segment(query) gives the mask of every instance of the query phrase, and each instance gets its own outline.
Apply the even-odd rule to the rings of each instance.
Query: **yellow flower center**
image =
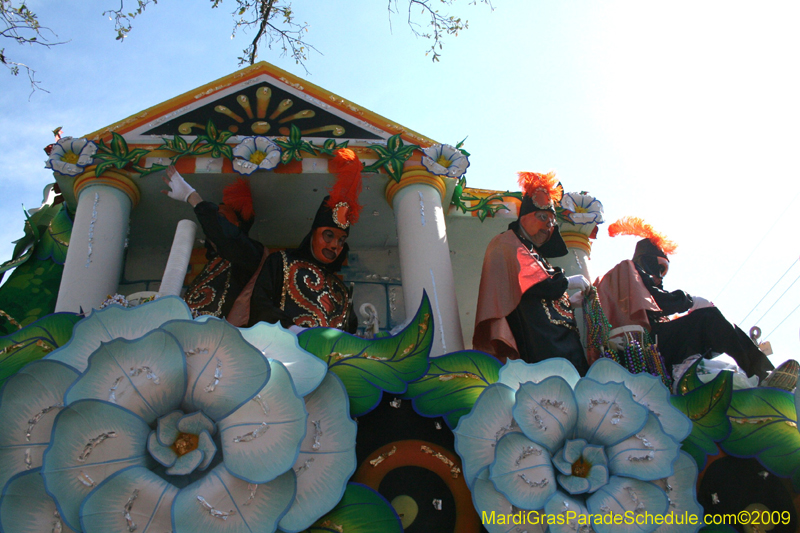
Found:
[[[572,465],[572,475],[578,477],[585,478],[589,475],[592,465],[588,462],[581,456]]]
[[[449,168],[449,166],[453,163],[443,155],[440,155],[436,162],[438,164],[444,167],[445,168]]]
[[[180,433],[178,437],[175,441],[172,446],[173,451],[179,456],[182,456],[198,448],[199,438],[196,434]]]
[[[257,165],[260,165],[267,156],[268,155],[264,152],[260,151],[256,151],[250,156],[249,161]]]
[[[576,206],[575,213],[587,213],[588,211],[588,209],[580,206]]]
[[[71,151],[67,151],[62,157],[62,161],[63,161],[70,164],[75,164],[77,163],[79,159],[79,155]]]

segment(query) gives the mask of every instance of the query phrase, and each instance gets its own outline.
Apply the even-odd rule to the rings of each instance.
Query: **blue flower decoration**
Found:
[[[648,375],[633,375],[608,358],[595,363],[584,378],[580,378],[570,363],[562,359],[552,359],[532,365],[512,360],[501,369],[498,381],[485,389],[469,414],[461,418],[455,432],[455,447],[463,461],[465,480],[473,492],[473,500],[479,513],[509,509],[513,512],[536,511],[550,513],[604,514],[647,513],[653,515],[703,513],[691,489],[696,481],[696,473],[680,451],[680,443],[691,431],[691,421],[669,403],[669,392],[659,379]],[[593,528],[599,533],[614,531],[649,533],[657,529],[655,524],[614,524],[610,526],[594,523]],[[676,486],[682,489],[677,497]]]
[[[129,310],[115,305],[95,312],[76,325],[70,343],[22,369],[0,389],[0,420],[4,428],[0,443],[0,531],[11,531],[26,523],[48,530],[125,533],[136,530],[188,532],[258,531],[302,531],[337,504],[355,467],[355,422],[350,418],[348,396],[337,377],[320,368],[321,361],[299,348],[296,337],[281,328],[254,328],[242,331],[219,319],[192,320],[188,306],[177,297],[165,297]],[[304,395],[299,394],[293,376],[297,376]],[[244,331],[258,346],[244,339]]]

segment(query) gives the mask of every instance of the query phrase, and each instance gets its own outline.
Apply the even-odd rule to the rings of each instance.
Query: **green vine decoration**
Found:
[[[337,144],[335,139],[328,139],[324,141],[324,142],[322,147],[318,147],[319,153],[333,156],[335,151],[335,150],[345,148],[348,146],[349,141],[344,141],[343,143]]]
[[[504,198],[512,197],[522,200],[522,192],[512,192],[508,191],[496,193],[485,197],[479,197],[464,191],[466,184],[466,178],[462,177],[456,186],[451,200],[451,204],[465,213],[472,212],[476,212],[479,219],[482,223],[488,215],[488,217],[494,217],[497,212],[501,210],[509,210],[508,207],[502,204]],[[476,200],[478,203],[469,207],[466,202],[474,202]]]
[[[102,138],[97,144],[98,150],[94,157],[96,160],[100,160],[95,169],[95,175],[99,178],[110,166],[120,170],[131,164],[138,172],[141,167],[136,164],[141,158],[149,154],[148,150],[141,148],[130,150],[124,138],[116,132],[112,132],[112,139],[110,145],[106,145]]]
[[[194,141],[189,144],[180,135],[176,135],[171,139],[164,137],[163,142],[156,150],[166,150],[176,153],[170,159],[173,165],[180,159],[187,156],[196,156],[209,155],[213,157],[225,157],[229,160],[233,160],[233,148],[225,143],[234,134],[229,131],[219,131],[213,121],[209,120],[206,126],[205,133],[197,135]],[[149,168],[139,170],[142,176],[168,168],[163,165],[154,164]]]
[[[275,142],[282,148],[281,161],[283,164],[287,164],[293,160],[302,161],[302,151],[314,155],[318,155],[313,143],[302,140],[300,129],[292,123],[289,137],[284,141],[276,139]]]
[[[233,132],[227,130],[219,131],[213,122],[209,120],[206,127],[205,134],[199,134],[195,141],[204,141],[208,143],[200,148],[206,153],[210,153],[211,157],[217,158],[224,157],[229,160],[233,160],[232,146],[225,144],[232,135],[233,137]]]
[[[386,146],[376,145],[370,147],[370,149],[377,153],[379,157],[375,163],[364,168],[364,172],[377,172],[383,167],[393,180],[399,183],[402,176],[404,164],[411,156],[415,149],[420,149],[420,146],[412,144],[404,145],[399,133],[387,139]]]

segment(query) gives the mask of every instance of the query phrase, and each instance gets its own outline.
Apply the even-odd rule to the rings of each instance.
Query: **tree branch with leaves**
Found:
[[[9,39],[19,45],[34,45],[48,47],[64,43],[50,40],[46,33],[52,34],[52,38],[58,38],[56,34],[48,28],[40,25],[37,15],[28,8],[24,1],[18,3],[13,0],[0,0],[0,36]],[[18,75],[22,69],[26,72],[33,91],[37,90],[43,90],[35,76],[37,72],[26,64],[16,61],[6,55],[5,48],[0,48],[0,63],[8,69],[12,75]]]
[[[238,59],[240,65],[253,65],[257,60],[260,46],[265,43],[268,49],[279,49],[282,56],[288,56],[304,68],[310,51],[322,53],[306,39],[310,26],[305,22],[297,22],[293,5],[314,6],[309,0],[230,0],[236,4],[232,14],[234,21],[232,37],[241,31],[254,30],[253,38]],[[447,36],[457,36],[459,32],[468,28],[468,21],[459,16],[442,12],[437,8],[441,6],[451,8],[460,0],[388,0],[389,21],[401,11],[400,6],[407,2],[407,23],[415,36],[430,40],[431,46],[425,55],[432,55],[432,61],[439,61],[444,40]],[[13,40],[18,44],[40,45],[47,47],[65,43],[49,40],[42,32],[48,32],[57,38],[56,34],[47,28],[40,25],[37,15],[28,8],[24,0],[0,0],[0,36]],[[102,12],[114,22],[117,41],[124,41],[133,29],[133,20],[144,13],[147,7],[157,4],[157,0],[118,0],[120,7]],[[0,48],[0,62],[16,75],[23,69],[27,71],[33,90],[42,89],[35,77],[35,71],[27,65],[13,61],[6,56],[4,48]],[[469,0],[468,5],[484,4],[494,9],[490,0]],[[225,0],[209,0],[213,9],[222,6]]]

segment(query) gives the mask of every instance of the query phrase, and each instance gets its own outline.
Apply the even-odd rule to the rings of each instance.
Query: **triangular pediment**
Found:
[[[432,145],[434,141],[265,62],[261,62],[155,106],[88,136],[94,139],[109,137],[111,130],[121,134],[129,144],[159,144],[163,138],[177,135],[190,138],[204,131],[208,122],[212,121],[218,130],[227,130],[239,137],[258,135],[270,137],[288,137],[292,124],[299,128],[303,137],[309,139],[336,139],[337,143],[347,140],[351,143],[366,144],[384,141],[399,132],[406,141],[423,146]]]

